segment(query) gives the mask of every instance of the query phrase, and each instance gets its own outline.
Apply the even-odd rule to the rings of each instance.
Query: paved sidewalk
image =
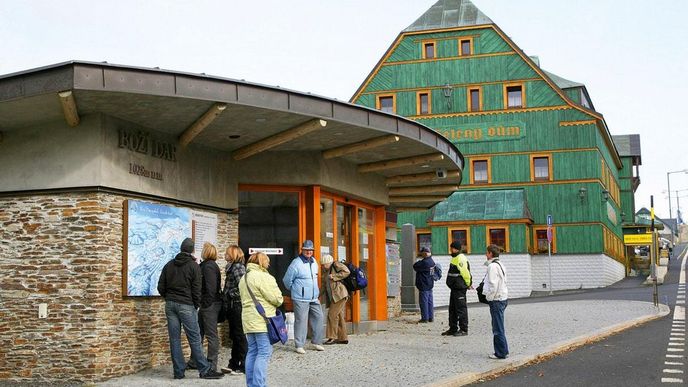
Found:
[[[667,314],[669,310],[666,306],[654,307],[651,303],[632,301],[585,301],[549,302],[510,305],[505,312],[506,331],[511,355],[507,360],[491,360],[486,356],[493,351],[489,311],[484,305],[469,308],[469,335],[464,337],[444,337],[439,334],[447,328],[447,312],[436,312],[434,323],[417,324],[418,315],[405,315],[389,322],[387,331],[371,334],[350,336],[350,344],[327,346],[325,352],[308,350],[304,356],[293,352],[293,345],[275,345],[269,368],[268,386],[337,386],[378,385],[383,386],[460,385],[472,382],[486,375],[522,365],[542,355],[553,353]],[[183,381],[172,380],[171,364],[143,371],[133,375],[117,378],[97,384],[101,386],[188,386],[203,385],[242,386],[246,384],[243,377],[228,375],[218,381],[199,379],[196,371],[190,370]],[[229,350],[222,347],[220,365],[226,364]]]

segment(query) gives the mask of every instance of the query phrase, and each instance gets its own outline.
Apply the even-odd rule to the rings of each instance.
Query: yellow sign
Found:
[[[624,235],[624,244],[629,245],[648,245],[652,244],[652,233],[647,233],[645,234],[632,234]]]

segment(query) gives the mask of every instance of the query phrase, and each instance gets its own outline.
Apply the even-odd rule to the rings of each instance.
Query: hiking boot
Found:
[[[224,374],[216,371],[214,370],[210,370],[204,374],[200,375],[200,378],[203,379],[219,379],[224,377]]]
[[[442,336],[448,336],[456,334],[459,331],[454,331],[450,329],[441,333]]]
[[[467,336],[468,334],[468,332],[466,331],[460,331],[462,330],[455,332],[451,335],[456,336]]]

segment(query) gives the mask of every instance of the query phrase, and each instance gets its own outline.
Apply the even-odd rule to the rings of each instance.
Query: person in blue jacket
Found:
[[[302,243],[301,254],[293,260],[289,266],[283,279],[284,286],[290,291],[295,319],[294,324],[294,337],[296,352],[300,354],[305,354],[304,348],[309,322],[311,327],[313,348],[318,351],[325,351],[322,345],[324,335],[323,314],[319,298],[318,274],[321,270],[314,256],[314,245],[311,240],[307,240]]]
[[[418,323],[425,323],[434,321],[433,289],[434,283],[432,276],[432,270],[434,269],[435,263],[432,257],[430,249],[426,247],[421,247],[420,252],[421,259],[416,262],[413,266],[416,276],[415,285],[419,292],[419,305],[421,313],[421,318]]]

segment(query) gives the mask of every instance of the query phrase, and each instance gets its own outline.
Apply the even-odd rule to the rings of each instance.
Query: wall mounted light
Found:
[[[451,97],[452,97],[453,92],[453,88],[450,84],[446,83],[445,84],[443,88],[443,92],[444,96],[447,101],[447,105],[448,109],[451,109],[452,101]]]
[[[580,187],[578,191],[578,195],[581,201],[581,203],[584,201],[587,195],[587,189],[584,187]]]
[[[602,191],[603,201],[608,201],[609,197],[609,192],[608,190],[604,190]]]
[[[626,216],[625,212],[621,212],[621,215],[620,213],[622,223],[625,222],[625,216]]]

